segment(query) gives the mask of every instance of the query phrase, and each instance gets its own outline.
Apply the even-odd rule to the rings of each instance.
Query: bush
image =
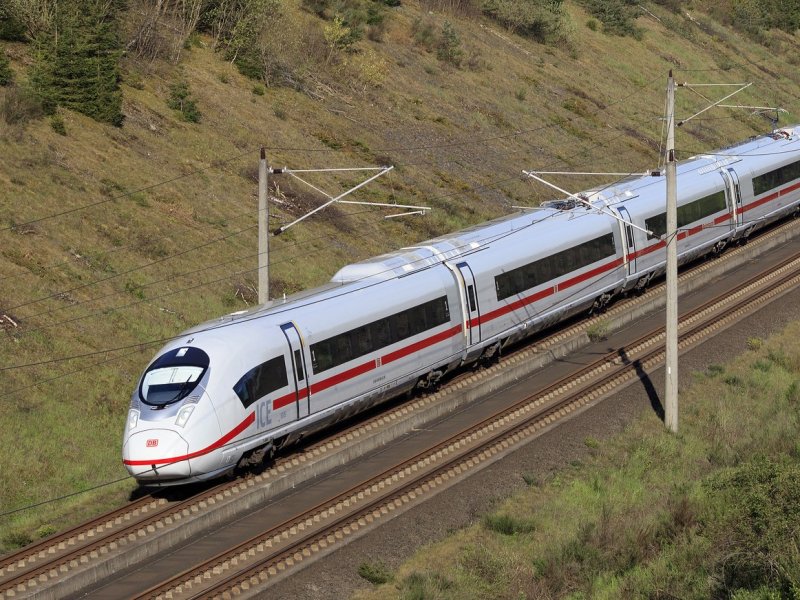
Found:
[[[754,590],[767,586],[786,592],[785,597],[792,597],[790,593],[799,576],[798,565],[790,563],[790,557],[797,556],[797,524],[800,520],[800,467],[795,463],[781,463],[765,458],[758,458],[730,469],[712,478],[707,485],[720,508],[719,512],[711,517],[707,527],[708,533],[714,538],[715,547],[723,549],[714,566],[718,588],[712,597],[729,597],[739,589]]]
[[[561,40],[564,36],[565,19],[561,0],[487,0],[483,6],[483,13],[496,20],[513,32],[529,37],[540,43],[551,43]]]
[[[622,36],[631,36],[638,39],[642,36],[642,32],[635,24],[635,20],[641,13],[638,0],[579,0],[589,13],[603,24],[603,31],[608,34]]]
[[[13,81],[13,72],[10,66],[10,62],[4,51],[5,50],[0,49],[0,86],[6,86],[10,85]]]
[[[415,43],[429,51],[433,51],[437,43],[437,38],[434,23],[429,19],[425,19],[417,18],[412,25],[412,35]]]
[[[188,83],[185,81],[180,81],[170,85],[170,95],[167,104],[171,109],[178,111],[182,120],[192,123],[200,123],[201,114],[197,107],[196,100],[192,98]]]
[[[534,530],[534,526],[532,522],[518,519],[506,514],[500,515],[487,515],[483,522],[486,529],[505,535],[511,535],[529,533]]]
[[[67,134],[65,123],[62,116],[58,114],[55,114],[50,117],[50,124],[53,131],[60,135],[64,136],[68,135]]]
[[[358,566],[358,574],[364,579],[375,585],[379,585],[392,580],[393,578],[392,574],[383,562],[379,561],[377,562],[365,562]]]
[[[400,5],[390,1],[360,0],[303,0],[304,7],[321,18],[330,21],[339,20],[341,26],[348,30],[347,37],[341,39],[342,47],[347,47],[363,38],[365,34],[372,39],[380,40],[383,34],[384,22],[386,14],[386,6]]]
[[[20,124],[25,124],[31,120],[41,118],[44,114],[44,110],[39,98],[31,89],[26,86],[21,87],[17,86],[9,89],[6,94],[2,106],[2,116],[4,121],[9,125]]]
[[[5,2],[0,5],[0,40],[15,41],[25,41],[25,28],[22,22],[10,5],[10,3]]]
[[[608,338],[610,327],[610,323],[606,320],[602,320],[591,324],[586,331],[589,340],[594,343],[605,340]]]
[[[439,42],[437,45],[437,58],[442,61],[457,67],[460,66],[464,56],[464,52],[461,46],[461,41],[454,27],[449,21],[445,21],[443,25]]]

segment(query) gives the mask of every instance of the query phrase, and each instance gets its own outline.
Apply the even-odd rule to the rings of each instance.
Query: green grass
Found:
[[[387,16],[383,42],[358,41],[359,70],[372,73],[369,84],[349,85],[353,67],[344,56],[334,71],[298,79],[296,87],[265,87],[264,101],[253,102],[255,85],[205,45],[183,51],[180,64],[123,59],[124,126],[104,126],[69,110],[59,111],[65,137],[31,104],[23,89],[30,49],[19,42],[5,43],[15,82],[0,89],[0,312],[19,325],[0,324],[0,365],[43,364],[0,372],[0,513],[78,492],[124,476],[120,445],[128,401],[138,376],[158,346],[133,347],[245,306],[256,281],[256,181],[258,147],[266,146],[270,165],[303,168],[394,165],[398,168],[353,198],[434,206],[428,217],[383,221],[384,212],[349,206],[328,210],[270,240],[273,296],[323,284],[340,266],[510,212],[512,205],[535,205],[553,194],[520,178],[521,169],[639,170],[656,165],[665,72],[678,61],[686,69],[715,69],[715,56],[736,56],[730,80],[755,82],[751,104],[774,103],[791,109],[800,77],[785,46],[793,39],[777,32],[770,50],[742,40],[734,54],[721,35],[697,29],[689,40],[653,20],[636,24],[646,29],[642,40],[609,37],[583,27],[590,15],[569,1],[564,6],[576,30],[572,43],[550,48],[498,29],[485,19],[448,16],[467,55],[480,57],[476,68],[447,68],[413,41],[414,24],[424,12],[411,3]],[[133,488],[130,482],[0,518],[0,553],[52,527],[63,527],[122,500]],[[321,203],[322,197],[291,178],[274,176],[273,229]],[[752,117],[716,120],[708,144],[723,145],[765,130],[765,123]],[[175,81],[186,81],[202,120],[187,123],[167,104]],[[359,182],[353,174],[313,175],[313,184],[334,195]],[[324,23],[287,2],[292,21],[319,31]],[[677,144],[689,153],[707,149],[686,127]],[[413,589],[439,589],[445,582],[421,577]],[[692,72],[698,83],[720,80],[720,72]],[[558,183],[579,189],[599,182],[584,178]],[[438,32],[446,19],[424,13]],[[682,111],[698,107],[686,96],[681,96]],[[65,362],[60,358],[86,353],[96,354]],[[731,391],[743,387],[730,375]]]
[[[737,379],[734,387],[716,370],[696,378],[694,385],[681,396],[681,431],[671,436],[650,413],[598,448],[585,466],[565,471],[541,486],[531,486],[500,504],[484,521],[422,551],[397,570],[396,579],[404,583],[398,588],[384,586],[372,593],[359,593],[358,598],[405,598],[420,588],[427,594],[436,580],[450,583],[423,597],[466,598],[568,597],[573,598],[796,598],[800,587],[800,557],[796,525],[800,519],[800,393],[800,322],[726,365],[724,371]],[[521,529],[513,524],[535,522],[537,526]]]

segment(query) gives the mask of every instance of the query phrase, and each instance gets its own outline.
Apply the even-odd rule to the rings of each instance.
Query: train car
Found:
[[[665,269],[665,183],[663,173],[653,172],[580,194],[587,203],[560,200],[340,269],[328,285],[202,324],[181,334],[163,348],[145,370],[132,396],[123,442],[123,463],[142,484],[167,485],[214,478],[242,464],[258,462],[279,448],[385,400],[414,389],[435,386],[443,375],[465,364],[495,356],[506,345],[583,311],[600,309],[617,295],[643,287]],[[685,160],[678,167],[678,250],[681,263],[723,248],[800,207],[800,127],[782,129],[718,152]]]

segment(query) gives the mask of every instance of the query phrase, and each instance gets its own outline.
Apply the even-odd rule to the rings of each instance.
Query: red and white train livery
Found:
[[[503,346],[586,309],[603,305],[618,294],[646,284],[665,269],[665,178],[661,173],[631,177],[609,188],[583,193],[596,209],[565,201],[509,216],[340,269],[328,285],[194,327],[169,342],[147,367],[132,397],[123,443],[123,460],[129,472],[143,484],[181,483],[211,478],[362,410],[418,386],[432,386],[445,372],[499,351]],[[679,261],[684,262],[722,247],[800,207],[800,125],[681,162],[678,168]]]

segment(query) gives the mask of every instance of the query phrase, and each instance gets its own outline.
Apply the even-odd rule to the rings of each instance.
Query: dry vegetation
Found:
[[[783,105],[797,122],[797,37],[776,30],[770,48],[747,41],[696,11],[689,17],[652,5],[653,16],[638,17],[642,37],[610,37],[590,25],[592,17],[575,4],[565,3],[566,37],[553,45],[541,45],[455,3],[389,6],[380,26],[348,44],[344,24],[289,0],[272,16],[273,46],[257,46],[258,81],[247,77],[233,64],[244,51],[215,33],[183,35],[181,44],[155,44],[164,33],[142,14],[122,34],[140,40],[121,58],[123,126],[104,125],[67,108],[45,117],[25,85],[33,56],[29,44],[14,40],[1,47],[10,64],[9,84],[0,87],[0,364],[0,513],[80,491],[125,476],[120,461],[120,438],[130,392],[159,342],[188,326],[252,304],[256,279],[255,172],[260,144],[266,146],[271,165],[301,168],[394,164],[394,172],[358,194],[357,199],[433,206],[429,216],[383,222],[380,211],[347,206],[329,210],[271,240],[272,289],[275,296],[324,283],[341,265],[506,213],[515,205],[534,205],[551,194],[522,180],[521,169],[642,170],[656,164],[666,71],[675,67],[682,80],[754,83],[740,103]],[[115,486],[0,517],[0,550],[7,549],[120,501],[134,487],[129,480]],[[760,117],[719,112],[682,130],[678,144],[685,155],[764,131],[770,125]],[[315,204],[315,195],[294,181],[273,177],[273,228]],[[355,176],[316,176],[313,182],[333,195],[356,183]],[[703,105],[696,96],[679,94],[679,110],[685,115]],[[168,105],[181,81],[187,94],[176,109]],[[572,179],[558,182],[576,190],[598,182]],[[185,110],[187,98],[195,103],[196,120]]]

